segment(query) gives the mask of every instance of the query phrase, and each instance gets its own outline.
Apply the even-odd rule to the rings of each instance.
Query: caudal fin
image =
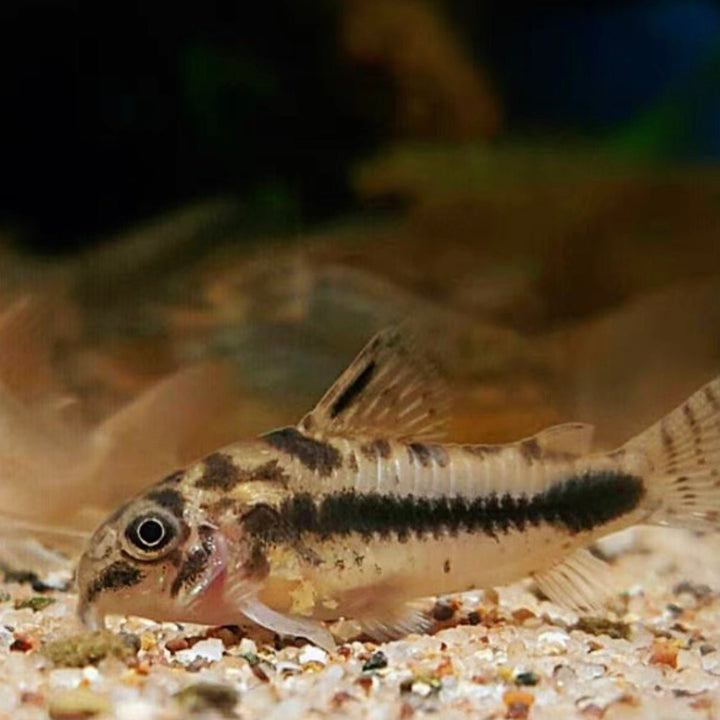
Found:
[[[629,454],[644,457],[649,467],[647,478],[647,503],[652,510],[648,523],[716,532],[720,527],[720,378],[716,378],[700,389],[681,405],[647,430],[624,445],[622,449]]]

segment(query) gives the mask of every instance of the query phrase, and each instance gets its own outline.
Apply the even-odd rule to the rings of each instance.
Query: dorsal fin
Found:
[[[594,425],[579,423],[564,423],[547,428],[537,433],[534,438],[542,455],[556,455],[579,456],[587,454],[591,451],[594,431]]]
[[[419,350],[412,334],[395,327],[380,332],[369,342],[325,394],[312,411],[305,415],[298,426],[301,431],[312,436],[382,436],[400,439],[413,438],[438,441],[444,435],[447,423],[449,406],[447,389],[436,367],[428,357]]]

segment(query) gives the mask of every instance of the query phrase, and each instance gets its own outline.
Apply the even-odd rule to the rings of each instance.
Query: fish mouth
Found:
[[[77,612],[79,620],[84,627],[91,631],[105,629],[105,614],[101,612],[95,603],[91,603],[86,598],[82,597],[78,601]]]
[[[186,608],[193,606],[202,600],[207,600],[221,595],[223,589],[227,566],[228,554],[227,545],[221,533],[213,531],[211,543],[205,546],[209,551],[204,562],[204,568],[195,581],[181,588],[177,598],[180,605]]]

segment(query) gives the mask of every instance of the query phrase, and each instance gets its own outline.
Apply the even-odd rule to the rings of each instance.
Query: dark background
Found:
[[[391,141],[409,138],[441,143],[464,141],[501,142],[521,137],[545,137],[560,143],[576,136],[619,147],[621,152],[683,162],[716,162],[720,156],[720,105],[717,89],[719,7],[713,2],[697,0],[533,4],[458,0],[422,4],[450,30],[459,47],[484,73],[498,110],[499,121],[455,132],[444,123],[397,123],[397,108],[403,89],[402,74],[383,56],[364,58],[350,52],[338,29],[354,3],[325,0],[267,0],[263,2],[80,2],[76,0],[5,0],[0,7],[0,93],[2,112],[0,222],[12,230],[18,246],[43,253],[70,252],[141,219],[204,196],[227,192],[241,196],[254,214],[268,214],[302,223],[330,218],[359,207],[348,177],[353,163]]]

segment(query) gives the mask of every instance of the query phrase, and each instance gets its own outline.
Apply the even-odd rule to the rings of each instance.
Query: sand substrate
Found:
[[[70,591],[48,589],[21,576],[0,586],[0,718],[28,719],[108,718],[162,720],[198,717],[238,717],[247,720],[292,720],[296,718],[367,718],[389,720],[416,718],[529,718],[533,720],[572,718],[646,718],[675,720],[720,718],[720,538],[662,529],[638,529],[610,539],[604,547],[620,586],[613,608],[601,617],[583,618],[536,597],[529,583],[428,602],[436,625],[433,635],[411,636],[380,645],[356,640],[341,645],[333,655],[301,642],[291,644],[254,630],[160,624],[133,618],[112,618],[109,633],[86,635],[75,619],[76,596]]]

